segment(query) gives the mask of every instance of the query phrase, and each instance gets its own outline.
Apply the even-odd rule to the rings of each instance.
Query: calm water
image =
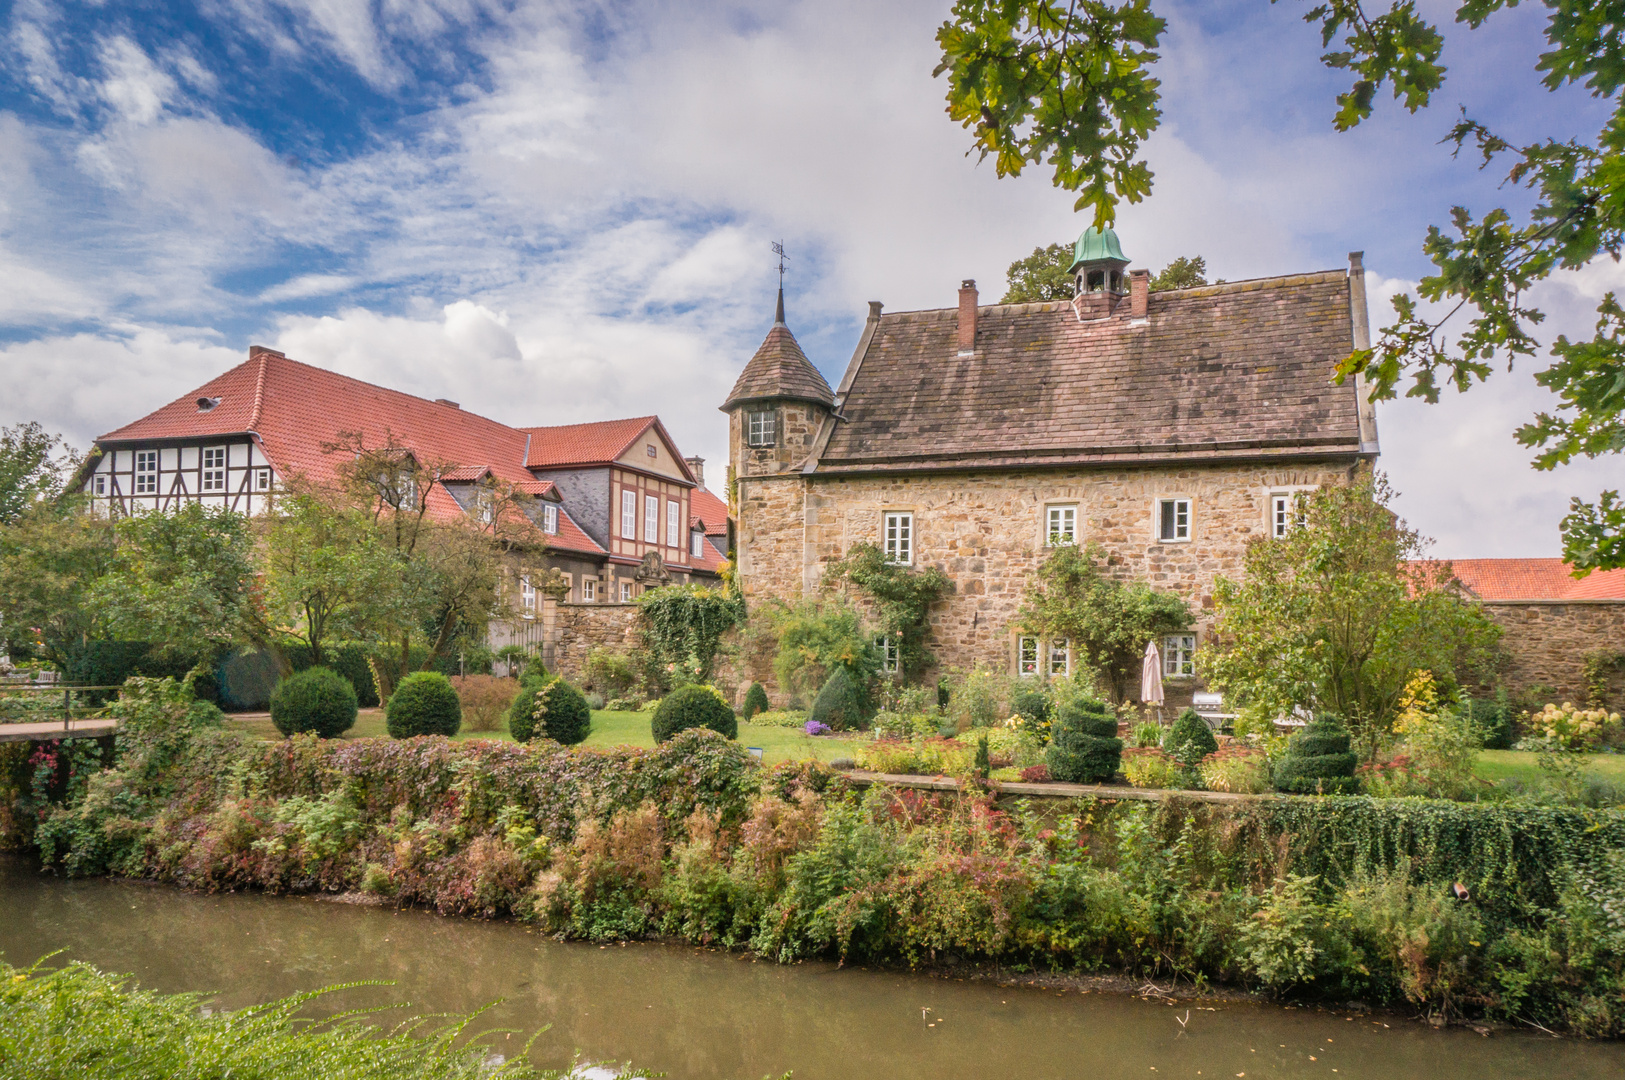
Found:
[[[589,1061],[630,1060],[679,1080],[751,1080],[793,1069],[797,1080],[870,1076],[892,1080],[978,1078],[1246,1078],[1316,1077],[1322,1080],[1559,1077],[1569,1080],[1625,1077],[1625,1045],[1525,1035],[1438,1031],[1385,1016],[1388,1024],[1311,1010],[1220,1003],[1213,1011],[1175,1007],[1118,996],[1010,988],[817,964],[779,966],[725,953],[658,945],[599,946],[555,941],[517,926],[261,895],[198,896],[167,887],[40,877],[22,860],[0,856],[0,956],[22,965],[58,948],[107,970],[130,973],[155,990],[213,992],[228,1008],[351,980],[386,979],[396,986],[346,992],[345,1004],[408,1002],[419,1011],[468,1011],[501,997],[488,1026],[553,1027],[537,1044],[547,1064],[562,1064],[578,1048]]]

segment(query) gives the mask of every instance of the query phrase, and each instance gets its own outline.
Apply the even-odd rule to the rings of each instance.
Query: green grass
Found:
[[[740,723],[738,739],[742,745],[762,748],[764,763],[771,764],[787,760],[829,760],[855,756],[853,740],[837,737],[809,737],[799,729],[763,726]],[[596,747],[626,746],[652,748],[654,744],[650,724],[652,712],[593,711],[592,730],[584,745]],[[354,726],[341,737],[346,739],[387,737],[384,713],[378,709],[361,710]],[[231,718],[230,724],[269,740],[282,738],[267,715]],[[464,727],[454,738],[458,740],[479,739],[512,741],[505,724],[501,730],[493,732],[476,732]]]
[[[1525,784],[1537,783],[1545,777],[1537,763],[1538,755],[1532,752],[1504,750],[1485,750],[1480,753],[1474,772],[1479,778],[1495,783],[1507,780],[1516,780]],[[1594,775],[1625,783],[1625,755],[1609,754],[1581,754],[1582,773]]]

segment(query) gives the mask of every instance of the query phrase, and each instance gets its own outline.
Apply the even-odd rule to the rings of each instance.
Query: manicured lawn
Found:
[[[1525,784],[1537,782],[1544,776],[1538,765],[1536,753],[1505,750],[1487,750],[1480,753],[1475,770],[1477,777],[1493,782],[1515,779]],[[1582,771],[1625,783],[1625,755],[1611,754],[1590,754],[1582,756]]]
[[[764,762],[770,764],[786,760],[816,759],[826,761],[855,755],[853,741],[835,737],[811,738],[798,729],[760,726],[741,723],[739,727],[739,742],[744,746],[762,748]],[[592,731],[584,746],[629,746],[651,748],[654,744],[650,724],[652,713],[595,711],[592,717]],[[363,709],[345,738],[387,737],[384,714],[379,709]],[[271,740],[282,738],[265,713],[230,718],[229,724]],[[501,731],[476,732],[464,727],[455,738],[459,740],[474,739],[510,740],[505,725]]]

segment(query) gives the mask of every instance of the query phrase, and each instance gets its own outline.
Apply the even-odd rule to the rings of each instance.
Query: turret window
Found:
[[[776,414],[773,410],[747,412],[747,445],[756,448],[769,448],[775,446],[777,433]]]

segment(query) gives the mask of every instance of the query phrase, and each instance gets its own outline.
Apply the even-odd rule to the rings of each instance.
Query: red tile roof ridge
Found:
[[[259,355],[259,365],[256,380],[252,409],[248,425],[248,430],[257,432],[258,425],[262,414],[269,351],[261,351]]]
[[[1467,590],[1480,600],[1494,602],[1543,601],[1625,600],[1625,569],[1595,571],[1583,578],[1573,578],[1572,567],[1560,558],[1543,557],[1539,558],[1481,558],[1416,560],[1423,565],[1449,564],[1456,577]]]

